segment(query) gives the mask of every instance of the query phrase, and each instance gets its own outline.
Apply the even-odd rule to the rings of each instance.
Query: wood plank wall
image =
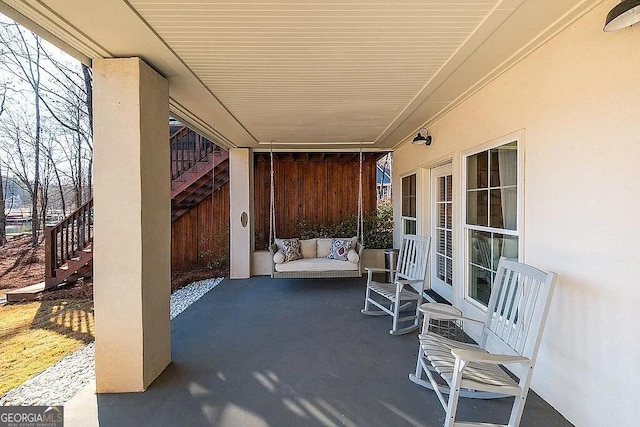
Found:
[[[213,193],[213,197],[207,197],[196,206],[172,223],[172,269],[176,270],[193,266],[206,266],[207,260],[201,256],[207,251],[213,251],[213,256],[220,256],[224,251],[229,252],[229,241],[228,237],[229,229],[229,183],[227,183]]]
[[[278,237],[297,237],[298,233],[296,225],[301,219],[316,223],[337,223],[349,216],[357,214],[358,193],[359,153],[308,154],[274,153],[276,223],[276,233]],[[254,165],[254,200],[256,249],[264,249],[269,237],[270,165],[268,153],[256,153]],[[366,212],[373,212],[376,208],[376,161],[383,153],[366,153],[363,168],[363,206]]]

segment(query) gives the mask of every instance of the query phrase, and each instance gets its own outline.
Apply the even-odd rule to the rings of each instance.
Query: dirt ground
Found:
[[[10,237],[5,247],[0,248],[0,291],[14,289],[30,285],[44,281],[44,242],[35,248],[31,246],[31,239],[30,235],[22,235],[24,236]]]
[[[44,243],[42,239],[37,247],[31,246],[31,235],[23,235],[9,238],[5,247],[0,248],[0,294],[5,290],[9,290],[44,282]],[[36,300],[73,299],[92,299],[92,279],[81,279],[77,283],[58,289],[44,292],[38,296]]]
[[[0,294],[5,290],[10,290],[38,283],[44,281],[44,244],[43,240],[36,248],[31,246],[31,236],[24,235],[15,237],[9,239],[5,247],[0,248]],[[171,292],[174,292],[192,282],[214,277],[228,276],[228,269],[214,270],[204,267],[195,266],[190,268],[172,272]],[[76,284],[45,292],[38,296],[38,300],[71,299],[93,299],[93,284],[92,279],[80,279]]]

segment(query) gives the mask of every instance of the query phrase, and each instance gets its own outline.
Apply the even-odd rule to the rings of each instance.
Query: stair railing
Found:
[[[197,163],[205,158],[211,153],[220,149],[217,146],[207,139],[185,126],[183,126],[170,136],[171,154],[171,179],[175,180]]]
[[[93,197],[75,211],[54,226],[47,226],[45,229],[45,282],[55,277],[55,270],[63,265],[68,261],[77,256],[79,252],[87,248],[93,240]]]

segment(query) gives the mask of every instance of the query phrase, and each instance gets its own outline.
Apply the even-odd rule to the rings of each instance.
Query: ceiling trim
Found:
[[[32,32],[40,35],[50,43],[64,51],[77,60],[87,66],[91,66],[91,59],[87,56],[69,44],[65,42],[32,20],[27,18],[21,13],[2,1],[0,1],[0,13],[10,18],[14,21],[19,23]]]
[[[322,153],[343,153],[341,152],[356,153],[360,151],[358,147],[330,148],[279,148],[273,147],[273,149],[268,148],[256,147],[252,147],[251,151],[258,153],[267,153],[271,151],[275,152],[299,152]],[[361,149],[363,153],[377,153],[388,152],[392,151],[391,149],[378,147],[369,147]]]
[[[0,5],[8,4],[6,8],[16,10],[12,17],[22,24],[35,23],[31,29],[52,43],[57,42],[59,46],[69,53],[76,52],[84,56],[86,60],[94,58],[140,57],[150,66],[169,80],[170,101],[170,113],[201,130],[205,136],[213,137],[227,147],[246,146],[253,145],[258,142],[249,132],[228,110],[166,43],[132,7],[127,1],[101,1],[98,8],[91,0],[81,4],[87,9],[64,10],[74,7],[71,3],[67,3],[63,0],[56,0],[61,6],[60,14],[38,0],[1,0]],[[72,22],[74,11],[76,17],[83,12],[88,22],[108,12],[131,25],[136,27],[141,37],[126,44],[132,52],[116,53],[94,41]],[[156,52],[149,53],[155,43]],[[60,15],[68,11],[64,20]]]
[[[444,117],[462,103],[478,92],[490,83],[515,66],[560,33],[574,22],[579,19],[590,11],[604,0],[582,0],[570,10],[551,24],[525,45],[480,79],[472,86],[461,94],[449,104],[434,114],[426,121],[398,141],[391,149],[396,150],[402,146],[410,142],[420,129],[426,127],[428,128]]]
[[[232,148],[238,148],[238,146],[221,134],[213,127],[209,125],[174,99],[170,97],[169,100],[169,108],[171,115],[187,126],[223,148],[228,150]]]
[[[306,145],[356,145],[354,146],[363,145],[372,145],[376,143],[373,141],[340,141],[338,142],[305,142]],[[296,142],[262,142],[262,141],[258,143],[261,145],[275,145],[279,146],[284,145],[301,145]]]
[[[523,0],[504,0],[498,3],[478,26],[460,46],[447,62],[436,73],[432,79],[424,85],[412,100],[384,130],[376,139],[376,143],[382,143],[415,112],[417,108],[425,102],[468,58],[471,55],[486,41],[486,39],[498,29],[517,7],[521,4]]]
[[[0,11],[63,50],[86,65],[90,65],[90,59],[98,57],[105,58],[113,56],[109,52],[69,22],[64,19],[41,2],[36,2],[12,0],[0,0]]]

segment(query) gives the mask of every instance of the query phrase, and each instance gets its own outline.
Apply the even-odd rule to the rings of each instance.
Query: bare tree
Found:
[[[32,216],[32,244],[38,244],[38,223],[46,224],[48,209],[61,207],[64,214],[68,205],[74,204],[77,208],[91,196],[93,156],[92,135],[92,73],[91,69],[59,54],[54,47],[42,42],[39,37],[5,18],[0,17],[0,78],[6,81],[0,84],[0,105],[7,106],[0,128],[0,166],[30,197]],[[0,215],[0,246],[4,240],[4,215]],[[0,201],[3,197],[2,177],[0,173]],[[6,97],[7,90],[15,92],[16,96]]]
[[[63,216],[66,215],[67,209],[66,204],[64,187],[61,179],[61,175],[58,167],[54,158],[56,158],[54,144],[58,144],[56,140],[52,140],[47,146],[43,147],[45,155],[47,159],[53,166],[52,171],[54,175],[59,193],[60,200],[60,205]]]
[[[45,71],[55,85],[43,87],[43,103],[55,121],[64,129],[73,134],[73,143],[75,147],[73,158],[70,164],[75,186],[75,203],[77,208],[85,201],[85,181],[89,189],[89,198],[91,193],[92,167],[92,74],[90,69],[81,64],[69,64],[54,58],[45,50],[44,53],[51,67]],[[84,175],[85,169],[87,173],[86,180]],[[88,166],[83,165],[88,162]]]
[[[6,243],[6,224],[5,203],[4,188],[3,184],[2,169],[0,165],[0,246],[4,247]],[[7,89],[6,83],[3,83],[1,88],[0,97],[0,118],[5,110],[5,105]]]
[[[88,141],[88,146],[90,153],[88,160],[87,179],[88,188],[90,197],[93,195],[92,189],[93,171],[93,147],[92,143],[93,139],[93,101],[92,94],[93,88],[92,69],[82,64],[82,68],[86,94],[85,101],[88,117],[90,134],[90,138]]]
[[[28,112],[15,109],[15,110],[5,112],[3,119],[0,123],[0,132],[4,137],[2,147],[5,170],[12,175],[20,187],[26,191],[30,198],[33,207],[33,200],[35,199],[37,205],[37,190],[33,185],[33,178],[36,174],[34,158],[36,139],[33,134],[34,130],[30,122],[32,118]]]
[[[40,37],[22,29],[17,23],[3,23],[0,32],[0,42],[2,46],[1,55],[1,62],[3,70],[17,78],[21,82],[29,86],[33,93],[34,111],[34,141],[33,146],[34,154],[33,181],[23,182],[24,186],[28,184],[32,199],[32,245],[36,246],[38,242],[38,193],[40,185],[41,104],[41,83],[42,75],[41,71],[42,43]]]

